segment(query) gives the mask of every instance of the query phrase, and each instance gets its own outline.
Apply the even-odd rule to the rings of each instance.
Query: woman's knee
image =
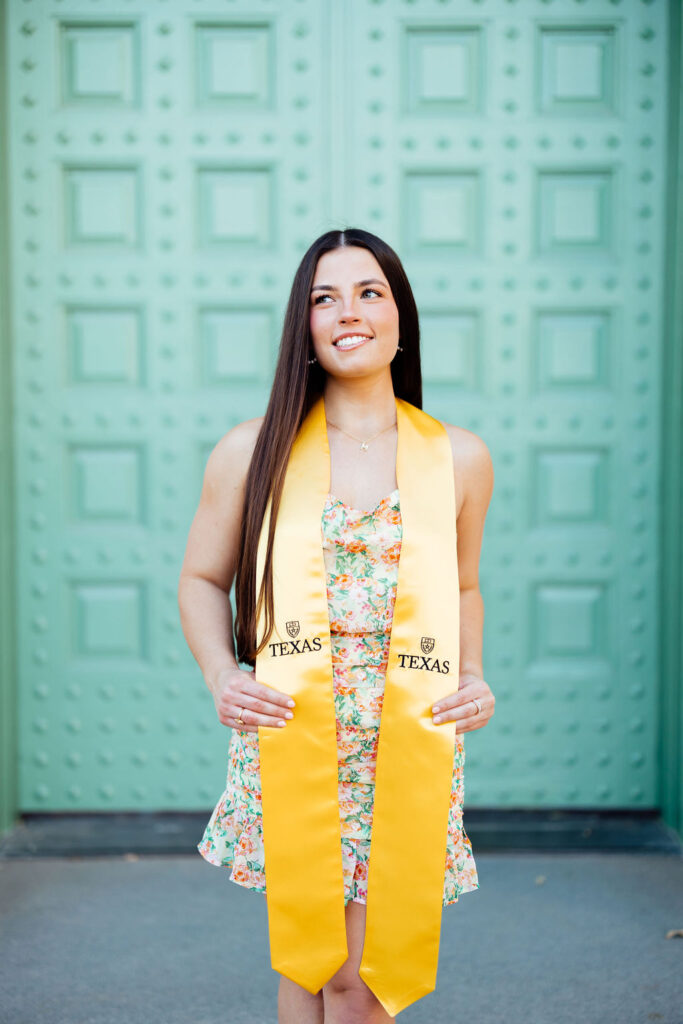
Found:
[[[324,998],[327,1006],[333,1006],[338,1011],[342,1005],[348,1016],[340,1015],[340,1019],[356,1020],[355,1019],[371,1020],[373,1015],[381,1005],[371,990],[357,973],[353,975],[350,971],[342,974],[343,968],[323,987]]]
[[[329,1013],[330,1021],[347,1023],[358,1022],[366,1023],[390,1021],[394,1019],[386,1014],[381,1004],[359,973],[365,934],[366,906],[359,902],[349,902],[346,908],[347,941],[349,957],[323,987],[326,1021]]]

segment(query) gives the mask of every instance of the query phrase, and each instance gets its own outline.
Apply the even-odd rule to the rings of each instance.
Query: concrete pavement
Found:
[[[198,855],[0,858],[0,1021],[9,1024],[276,1024],[278,976],[269,965],[266,899],[229,881],[228,869],[211,866]],[[593,852],[587,853],[484,853],[475,851],[481,887],[444,910],[437,989],[398,1016],[402,1024],[637,1024],[683,1024],[683,938],[666,938],[668,930],[683,930],[683,857],[674,853]]]

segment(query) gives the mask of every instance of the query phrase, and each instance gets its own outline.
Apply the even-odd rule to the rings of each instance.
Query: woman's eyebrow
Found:
[[[378,279],[370,278],[355,283],[356,288],[373,283],[379,284],[385,287],[386,285]],[[320,284],[312,287],[312,291],[319,290],[337,291],[336,286]]]

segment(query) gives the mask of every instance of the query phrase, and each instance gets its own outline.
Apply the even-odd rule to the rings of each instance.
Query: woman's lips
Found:
[[[362,338],[364,339],[355,341],[351,344],[346,343],[347,339],[341,339],[341,344],[334,344],[335,348],[340,351],[349,351],[358,347],[359,347],[372,338],[366,337]]]

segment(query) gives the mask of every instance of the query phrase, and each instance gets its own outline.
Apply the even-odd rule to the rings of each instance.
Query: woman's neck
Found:
[[[344,381],[329,379],[324,390],[325,413],[327,421],[342,430],[347,430],[357,436],[370,436],[396,422],[396,401],[391,380],[380,380],[372,382]]]

